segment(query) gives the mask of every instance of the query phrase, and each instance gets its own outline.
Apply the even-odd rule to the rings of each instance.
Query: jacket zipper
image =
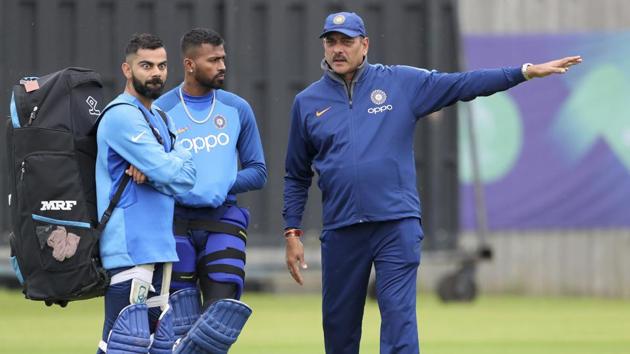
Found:
[[[353,104],[352,99],[352,92],[354,84],[352,81],[349,86],[347,83],[344,83],[348,97],[349,104],[349,108],[352,109]]]
[[[350,135],[351,133],[350,141],[352,142],[351,146],[353,157],[353,164],[352,162],[353,170],[354,184],[356,187],[358,180],[358,175],[356,167],[357,160],[356,151],[354,144],[355,139],[354,138],[355,134],[354,119],[352,112],[351,111],[349,116],[350,122]],[[352,111],[353,106],[352,95],[355,82],[351,81],[349,85],[344,82],[346,90],[348,97],[349,106],[349,110]],[[356,199],[356,203],[358,212],[358,222],[361,223],[365,220],[361,219],[362,211],[361,201],[358,193],[354,193]]]
[[[353,97],[352,97],[355,81],[357,78],[357,72],[348,86],[347,82],[339,75],[337,75],[331,70],[326,71],[324,65],[324,61],[322,61],[322,67],[328,74],[330,79],[338,83],[343,83],[348,99],[350,126],[350,148],[352,152],[353,177],[355,182],[355,186],[358,179],[358,175],[356,167],[357,158],[354,140],[354,129],[352,109],[353,109]],[[356,191],[355,194],[357,209],[357,222],[362,223],[366,221],[362,216],[362,208],[360,199]]]

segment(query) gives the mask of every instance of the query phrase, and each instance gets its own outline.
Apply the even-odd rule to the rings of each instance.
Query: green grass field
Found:
[[[441,304],[432,294],[421,294],[418,308],[422,354],[630,354],[630,301],[597,299],[565,298],[533,298],[506,296],[484,296],[472,304]],[[72,303],[66,309],[45,307],[42,303],[24,300],[19,292],[0,290],[0,354],[31,354],[38,353],[57,354],[94,353],[101,329],[102,311],[101,299]],[[320,300],[317,295],[266,295],[250,294],[243,299],[254,308],[254,313],[231,353],[238,354],[319,354],[324,352],[321,327]],[[366,309],[361,353],[378,353],[379,316],[376,304],[369,301]]]

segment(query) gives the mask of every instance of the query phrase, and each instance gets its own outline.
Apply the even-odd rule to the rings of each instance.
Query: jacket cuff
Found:
[[[301,229],[301,217],[295,216],[293,217],[285,217],[285,227],[284,229],[290,228],[294,228]]]
[[[505,71],[510,81],[514,82],[517,84],[527,81],[523,74],[521,66],[518,67],[511,67],[506,69]]]

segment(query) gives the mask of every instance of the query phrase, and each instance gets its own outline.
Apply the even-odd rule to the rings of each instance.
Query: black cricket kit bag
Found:
[[[65,306],[68,301],[92,298],[103,295],[110,281],[100,263],[98,243],[99,236],[128,181],[124,179],[100,224],[97,217],[95,175],[96,147],[96,127],[103,102],[102,82],[98,73],[85,68],[67,68],[39,78],[25,78],[13,87],[10,118],[7,125],[7,146],[9,181],[8,203],[11,214],[12,233],[9,238],[15,271],[23,282],[23,292],[28,299],[45,301],[47,305],[55,303]]]

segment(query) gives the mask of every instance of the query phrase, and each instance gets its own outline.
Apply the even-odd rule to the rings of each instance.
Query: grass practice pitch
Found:
[[[511,296],[481,296],[477,301],[467,304],[442,304],[431,294],[420,294],[418,301],[419,328],[422,354],[630,354],[630,300],[569,298],[538,298]],[[95,352],[102,325],[102,299],[70,303],[67,308],[47,307],[42,303],[25,300],[18,291],[0,290],[0,354],[79,354]],[[321,301],[319,295],[247,294],[243,300],[253,307],[254,312],[237,343],[232,348],[230,354],[324,354],[320,311]],[[372,354],[378,353],[379,323],[378,307],[374,301],[368,301],[365,312],[361,353]]]

